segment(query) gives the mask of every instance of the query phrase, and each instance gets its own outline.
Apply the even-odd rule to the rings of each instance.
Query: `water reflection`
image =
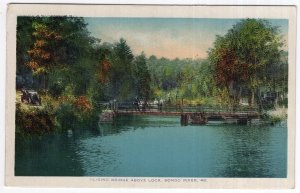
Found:
[[[223,150],[226,149],[226,154],[219,154],[222,155],[218,161],[219,166],[216,175],[226,177],[275,177],[286,177],[286,169],[279,171],[275,168],[286,168],[286,157],[277,156],[286,153],[286,136],[283,131],[287,131],[283,128],[266,126],[262,127],[256,126],[235,126],[231,125],[224,129],[219,129],[223,136],[218,145],[223,145]]]
[[[57,135],[49,135],[42,137],[34,137],[29,139],[25,139],[18,136],[16,136],[15,163],[15,175],[18,176],[81,176],[85,173],[83,172],[81,162],[79,161],[79,157],[75,150],[76,145],[76,141],[64,134],[59,136]]]
[[[178,126],[179,119],[176,117],[170,117],[168,116],[157,119],[157,117],[149,116],[133,116],[127,115],[129,116],[120,116],[115,119],[114,122],[110,123],[104,123],[99,122],[97,132],[98,130],[98,135],[102,136],[113,135],[117,135],[130,130],[143,129],[147,128],[148,127],[167,127]]]
[[[287,141],[287,130],[286,125],[268,126],[247,126],[216,124],[201,126],[191,126],[181,127],[178,117],[127,116],[129,117],[120,117],[110,124],[99,123],[99,127],[73,131],[71,136],[66,133],[46,136],[41,139],[33,139],[26,141],[20,139],[16,141],[16,175],[57,176],[130,176],[161,177],[286,177]]]

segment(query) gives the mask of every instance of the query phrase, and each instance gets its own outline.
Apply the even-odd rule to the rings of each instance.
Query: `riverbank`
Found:
[[[262,119],[266,121],[268,121],[272,124],[273,124],[283,121],[287,120],[288,114],[288,108],[284,107],[276,107],[275,109],[267,111],[262,115]]]
[[[66,130],[71,130],[88,127],[96,127],[98,120],[99,108],[94,108],[92,104],[88,98],[84,96],[63,96],[55,98],[49,95],[45,94],[40,95],[42,101],[41,105],[34,105],[27,102],[21,102],[21,92],[17,90],[16,95],[16,134],[25,135],[42,135],[59,131]]]
[[[17,90],[16,97],[16,133],[20,133],[23,135],[42,135],[46,133],[52,133],[57,131],[72,130],[76,130],[82,128],[87,128],[92,127],[96,128],[100,117],[101,122],[101,109],[94,106],[86,96],[60,96],[56,98],[46,94],[40,95],[42,101],[42,105],[34,105],[24,102],[26,103],[21,102],[21,92]],[[223,109],[224,116],[220,115],[220,106],[216,109],[210,106],[207,110],[205,106],[195,105],[193,111],[198,112],[203,112],[207,111],[209,118],[218,119],[226,117],[225,123],[236,123],[243,124],[248,123],[249,117],[245,118],[243,112],[239,115],[239,113],[230,113],[227,109]],[[287,108],[276,108],[275,110],[267,111],[262,115],[252,112],[254,116],[250,116],[251,124],[274,124],[287,119]],[[180,115],[187,110],[190,111],[190,106],[186,106],[187,109],[183,109],[180,111],[176,107],[174,112],[169,112],[169,107],[162,112],[157,111],[138,112],[125,110],[125,112],[121,111],[117,112],[120,114],[138,114],[159,116],[168,114],[173,115]],[[111,116],[108,121],[113,121]],[[241,112],[246,109],[241,108]],[[215,113],[211,112],[215,109]],[[254,120],[259,119],[258,122]]]

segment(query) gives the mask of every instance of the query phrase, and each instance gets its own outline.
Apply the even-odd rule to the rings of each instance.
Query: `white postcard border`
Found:
[[[296,63],[296,6],[190,6],[184,6],[134,5],[77,5],[31,4],[11,4],[8,9],[7,22],[7,61],[6,84],[6,151],[5,155],[6,169],[5,173],[6,181],[6,185],[11,186],[52,187],[101,187],[164,188],[264,188],[271,189],[293,188],[295,183],[295,125],[296,101],[295,97]],[[15,128],[15,94],[16,60],[16,20],[17,16],[36,16],[38,15],[67,15],[87,17],[140,17],[193,18],[193,17],[206,18],[268,18],[289,19],[288,43],[289,59],[289,79],[288,138],[288,163],[287,178],[197,178],[198,182],[182,182],[186,179],[195,179],[193,178],[147,178],[99,177],[14,177],[14,154]],[[145,182],[133,182],[134,179],[145,179]],[[160,179],[162,182],[151,182],[151,180]]]

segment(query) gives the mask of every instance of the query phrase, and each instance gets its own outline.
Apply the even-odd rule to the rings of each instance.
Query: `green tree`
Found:
[[[146,58],[144,53],[142,53],[142,54],[136,57],[134,61],[135,69],[135,81],[137,96],[146,100],[147,102],[150,98],[151,94],[151,87],[150,89],[151,79],[150,75],[146,62]]]
[[[28,87],[31,81],[28,80],[32,79],[32,75],[31,71],[26,64],[29,62],[29,59],[27,51],[29,50],[33,43],[33,39],[32,34],[33,33],[32,22],[34,21],[34,17],[18,17],[17,20],[17,48],[16,46],[17,52],[16,58],[17,60],[16,66],[17,84],[17,89],[23,87],[23,86]]]
[[[229,30],[225,36],[221,37],[217,37],[214,44],[214,48],[209,51],[209,56],[210,62],[214,65],[216,84],[228,90],[235,102],[239,101],[239,98],[241,94],[241,88],[245,87],[250,91],[249,98],[250,105],[254,103],[255,95],[260,87],[265,83],[266,75],[262,70],[271,68],[274,66],[274,62],[280,58],[280,50],[283,44],[279,34],[278,28],[273,26],[268,22],[264,20],[250,19],[245,19],[235,25]]]
[[[85,73],[93,71],[94,66],[93,65],[95,59],[92,54],[95,46],[98,42],[97,39],[90,36],[83,18],[75,17],[23,17],[19,19],[17,36],[20,37],[18,42],[17,47],[23,51],[19,58],[20,63],[25,63],[29,69],[31,69],[33,73],[39,77],[43,77],[43,88],[48,89],[49,78],[50,80],[50,84],[56,84],[56,81],[60,81],[69,84],[72,82],[77,81],[76,88],[79,94],[83,93],[90,81],[82,79],[86,78],[75,73]],[[22,38],[23,33],[27,34],[29,38]],[[66,72],[66,74],[61,73],[59,69],[65,69],[61,72]],[[24,57],[26,61],[22,60]],[[65,81],[61,81],[62,78]],[[63,77],[66,75],[67,78]]]
[[[130,48],[127,44],[126,40],[125,40],[121,38],[119,42],[115,43],[112,49],[112,52],[109,57],[109,60],[111,64],[111,83],[112,89],[111,87],[113,99],[114,98],[121,100],[124,100],[132,98],[134,94],[133,69],[133,59],[134,57]]]
[[[58,55],[56,51],[59,50],[59,46],[57,46],[59,42],[62,38],[62,36],[58,33],[51,29],[45,24],[40,22],[34,21],[32,24],[34,31],[32,34],[34,41],[33,45],[29,51],[28,49],[28,54],[30,58],[30,59],[27,64],[28,67],[33,70],[33,72],[37,74],[38,75],[42,75],[44,79],[44,89],[48,89],[48,74],[50,69],[54,66],[58,65],[59,61]]]

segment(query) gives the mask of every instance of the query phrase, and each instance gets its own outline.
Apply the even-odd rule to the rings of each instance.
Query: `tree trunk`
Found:
[[[254,89],[251,89],[251,94],[248,98],[248,102],[250,107],[253,107],[255,99],[255,94]]]
[[[43,84],[44,90],[46,90],[46,83],[47,85],[46,80],[46,74],[44,74],[43,78],[44,82],[44,86]]]
[[[44,91],[47,91],[48,89],[49,78],[47,73],[44,73],[43,77],[44,81],[44,83],[43,88],[44,86]]]
[[[255,102],[255,91],[253,90],[251,90],[251,107],[253,107]]]

